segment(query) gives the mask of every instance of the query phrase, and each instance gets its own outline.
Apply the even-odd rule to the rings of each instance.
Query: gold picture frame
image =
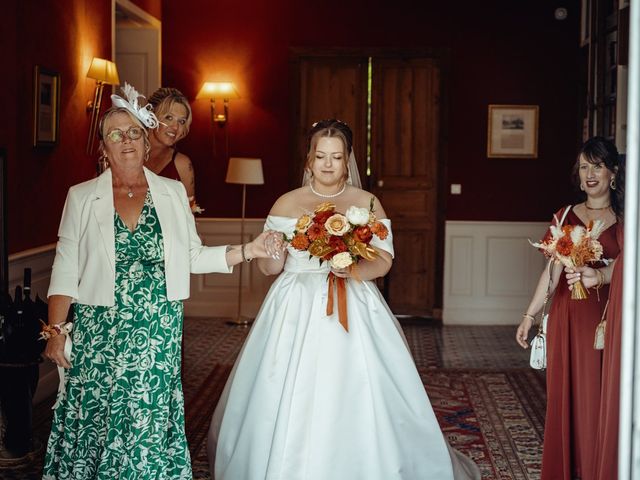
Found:
[[[60,87],[60,75],[56,72],[36,65],[34,68],[34,110],[33,133],[33,147],[53,146],[58,143],[59,133]]]
[[[535,105],[489,105],[488,116],[487,157],[492,158],[538,158],[538,133],[539,107]]]

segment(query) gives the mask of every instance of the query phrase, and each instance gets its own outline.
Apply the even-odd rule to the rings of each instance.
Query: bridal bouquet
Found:
[[[368,209],[354,206],[349,207],[344,214],[337,212],[334,204],[326,202],[318,205],[312,213],[302,215],[297,221],[292,238],[287,240],[295,250],[309,252],[309,258],[317,257],[321,265],[324,261],[328,261],[332,268],[338,269],[352,267],[362,259],[370,261],[375,260],[378,253],[370,244],[374,235],[383,240],[387,238],[388,232],[387,227],[375,217],[373,207],[374,202],[372,198]],[[333,287],[335,282],[337,288],[339,317],[340,323],[348,332],[348,326],[346,308],[346,294],[345,279],[329,273],[329,292],[327,304],[327,315],[331,315],[333,311]]]
[[[373,212],[373,197],[369,209],[352,206],[343,214],[336,212],[334,203],[323,203],[317,206],[312,214],[304,214],[298,220],[295,227],[293,239],[288,240],[294,249],[308,252],[311,257],[318,257],[321,265],[323,261],[329,261],[332,267],[338,269],[352,266],[362,259],[371,260],[376,259],[377,251],[369,245],[374,235],[383,240],[387,237],[388,233],[386,226],[377,220]]]
[[[588,263],[600,260],[603,254],[603,248],[598,239],[604,229],[604,222],[599,220],[591,221],[587,227],[576,225],[557,226],[558,222],[556,218],[556,224],[550,227],[550,237],[537,243],[529,242],[535,247],[541,249],[544,254],[569,268],[581,267]],[[579,281],[573,285],[571,299],[587,299],[588,293],[583,284]]]

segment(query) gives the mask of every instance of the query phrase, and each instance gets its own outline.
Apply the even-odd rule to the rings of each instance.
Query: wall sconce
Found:
[[[91,116],[89,134],[87,141],[86,152],[89,156],[92,154],[98,123],[103,91],[105,84],[116,85],[120,83],[116,65],[111,61],[100,58],[94,57],[87,74],[87,78],[96,79],[96,84],[93,102],[88,102],[87,111],[91,112]]]
[[[232,82],[205,82],[196,97],[197,100],[205,98],[210,99],[211,105],[211,117],[212,127],[216,122],[221,126],[225,125],[228,119],[228,104],[230,99],[236,99],[240,98],[239,95]],[[215,103],[216,99],[223,99],[224,108],[223,113],[215,114]]]
[[[213,129],[216,123],[221,127],[225,126],[228,120],[228,104],[230,99],[238,99],[240,97],[232,82],[205,82],[196,96],[196,100],[201,99],[209,99],[211,107],[211,124]],[[216,99],[223,99],[224,108],[222,113],[215,114],[215,105]],[[228,134],[227,129],[224,130],[225,140],[225,153],[228,153]],[[213,155],[216,156],[216,136],[214,129],[213,136]]]

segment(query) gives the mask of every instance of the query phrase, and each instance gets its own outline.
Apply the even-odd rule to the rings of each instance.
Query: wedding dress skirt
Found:
[[[215,480],[438,480],[481,477],[475,464],[450,448],[445,441],[399,325],[373,282],[347,280],[348,332],[338,322],[337,314],[326,316],[328,261],[319,266],[319,260],[289,247],[284,270],[272,285],[233,369],[212,419],[208,442],[210,467]],[[281,231],[291,236],[296,222],[294,218],[269,216],[265,228]],[[384,221],[390,232],[385,242],[374,237],[372,245],[393,255],[390,221]]]

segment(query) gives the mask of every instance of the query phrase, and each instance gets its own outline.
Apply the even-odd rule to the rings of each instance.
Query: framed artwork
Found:
[[[539,109],[537,105],[489,105],[488,118],[487,157],[492,158],[538,158],[538,123]]]
[[[52,146],[57,144],[59,135],[60,85],[60,75],[56,72],[42,68],[36,65],[34,69],[34,117],[33,144],[35,147],[42,146]]]

